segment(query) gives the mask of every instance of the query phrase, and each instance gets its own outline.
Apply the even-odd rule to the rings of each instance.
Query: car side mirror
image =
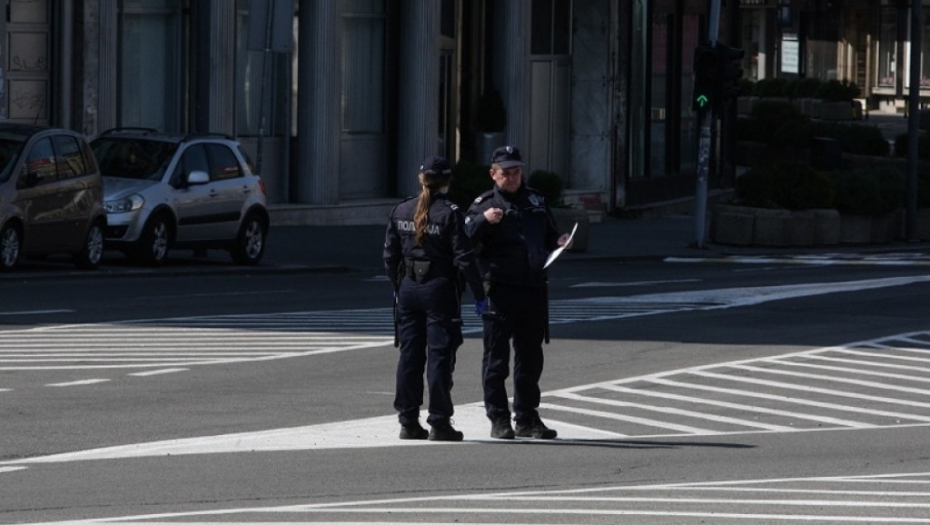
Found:
[[[194,170],[189,173],[187,177],[187,185],[200,185],[208,183],[210,181],[208,173],[206,171],[198,170]]]

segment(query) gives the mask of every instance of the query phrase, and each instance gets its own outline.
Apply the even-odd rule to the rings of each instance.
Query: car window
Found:
[[[60,179],[64,179],[84,176],[87,171],[80,145],[75,137],[64,135],[55,135],[53,141],[58,154],[58,175]]]
[[[161,180],[165,170],[177,147],[174,143],[165,141],[102,137],[95,140],[91,145],[102,175],[106,176],[145,180]]]
[[[250,172],[253,174],[258,174],[257,170],[253,162],[250,157],[241,145],[238,146],[239,151],[246,163]]]
[[[17,163],[23,143],[21,140],[13,140],[0,138],[0,167],[3,167],[0,171],[0,181],[4,182],[8,180],[12,172],[14,167]]]
[[[50,183],[57,180],[57,171],[53,147],[50,139],[46,137],[35,142],[26,154],[25,163],[25,170],[17,182],[17,187],[19,188],[35,186]]]
[[[206,150],[203,144],[195,144],[186,148],[176,167],[171,179],[170,183],[177,187],[183,185],[183,182],[192,171],[199,171],[210,172],[208,159]]]
[[[223,180],[241,177],[242,175],[237,157],[230,148],[223,144],[206,144],[207,149],[211,166],[210,175],[211,181]]]

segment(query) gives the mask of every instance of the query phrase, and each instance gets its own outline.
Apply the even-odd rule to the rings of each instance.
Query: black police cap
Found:
[[[439,176],[445,176],[447,177],[452,175],[452,166],[445,158],[437,156],[430,156],[424,160],[420,167],[420,172],[428,175]]]
[[[521,154],[518,148],[513,146],[501,146],[493,151],[491,162],[493,164],[497,164],[500,168],[505,169],[518,166],[524,166]]]

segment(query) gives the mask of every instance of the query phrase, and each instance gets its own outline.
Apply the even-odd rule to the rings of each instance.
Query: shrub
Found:
[[[739,79],[737,84],[738,92],[738,96],[750,96],[754,94],[754,90],[755,82],[749,79],[745,78]]]
[[[865,170],[839,171],[833,174],[834,190],[834,206],[841,214],[860,215],[879,215],[883,213],[884,207],[878,178]]]
[[[562,197],[563,185],[561,179],[556,173],[540,170],[534,170],[531,174],[527,181],[527,185],[543,194],[544,199],[549,206],[558,206],[562,205]]]
[[[895,157],[906,157],[908,154],[908,134],[904,133],[895,137],[893,150]],[[930,137],[923,133],[921,133],[918,138],[918,158],[924,160],[930,160]]]
[[[786,90],[789,97],[796,98],[818,98],[822,88],[823,82],[816,78],[803,78],[793,81],[789,81]]]
[[[787,96],[787,92],[786,92],[788,81],[783,78],[768,78],[757,81],[755,84],[754,95],[761,97],[778,97]]]
[[[888,143],[878,128],[871,126],[846,124],[830,122],[792,122],[779,127],[770,137],[770,143],[774,145],[791,145],[801,147],[810,147],[813,139],[819,137],[837,139],[843,152],[864,155],[888,156]]]
[[[464,211],[469,207],[474,199],[479,195],[492,188],[494,183],[490,176],[488,167],[465,161],[459,161],[456,165],[453,171],[453,178],[448,197]]]
[[[784,125],[790,123],[805,123],[810,122],[810,118],[803,114],[799,108],[792,103],[785,101],[763,100],[754,105],[750,115],[750,119],[758,123],[761,128],[771,134]]]
[[[736,193],[742,203],[749,206],[795,210],[801,210],[832,207],[833,201],[833,192],[831,180],[824,174],[803,163],[778,163],[769,165],[754,167],[736,180]]]
[[[860,96],[860,90],[856,84],[845,80],[830,80],[823,83],[818,94],[819,98],[825,101],[833,101],[837,102],[850,101]]]
[[[904,207],[906,188],[906,178],[904,173],[897,168],[887,167],[870,169],[871,176],[875,177],[878,182],[880,195],[882,202],[881,213],[888,213]]]

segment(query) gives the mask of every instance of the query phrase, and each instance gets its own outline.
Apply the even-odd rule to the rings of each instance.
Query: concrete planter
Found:
[[[918,210],[918,224],[917,231],[919,240],[930,240],[930,208],[922,208]]]
[[[843,244],[866,244],[871,242],[872,238],[872,217],[867,215],[841,215],[841,233],[840,242]]]
[[[838,244],[840,239],[840,214],[834,209],[825,209],[798,211],[778,210],[719,204],[712,210],[711,227],[712,240],[720,244],[750,246],[809,246]]]
[[[872,222],[871,243],[884,244],[890,243],[901,236],[903,225],[903,212],[893,212],[885,215],[872,217]]]
[[[841,231],[841,217],[838,211],[834,209],[816,209],[810,210],[814,217],[814,245],[836,245],[840,243]]]

